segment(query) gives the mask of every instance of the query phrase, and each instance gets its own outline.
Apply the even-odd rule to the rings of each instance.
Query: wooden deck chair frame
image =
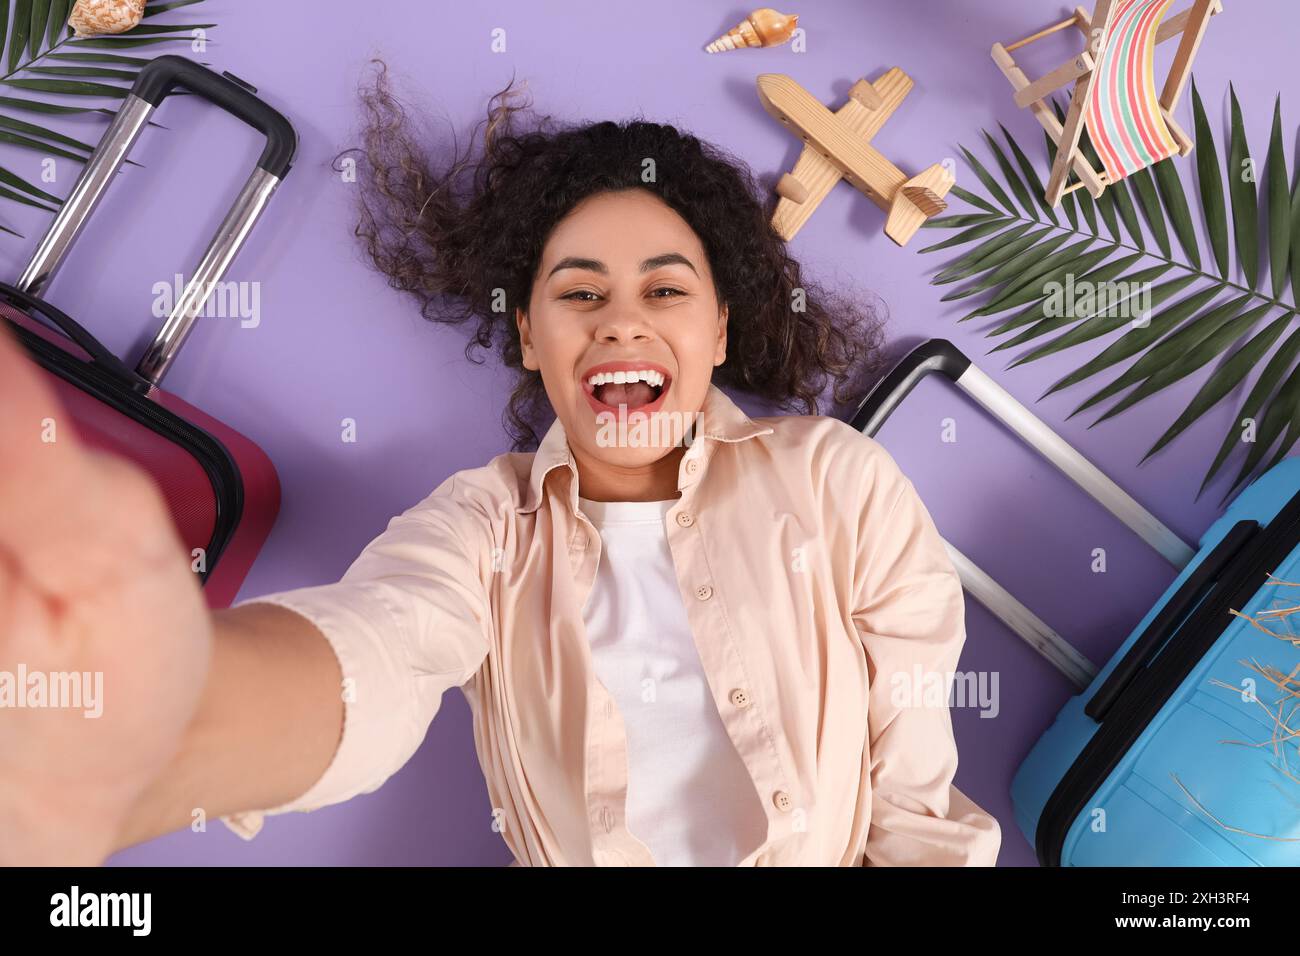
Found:
[[[1082,32],[1087,45],[1105,34],[1115,9],[1115,0],[1099,0],[1091,17],[1083,7],[1076,7],[1072,16],[1011,44],[994,43],[990,55],[1015,89],[1014,100],[1020,108],[1029,107],[1058,148],[1045,191],[1046,202],[1055,208],[1065,194],[1084,187],[1095,197],[1100,195],[1109,181],[1104,171],[1097,172],[1078,149],[1093,72],[1098,52],[1086,49],[1073,59],[1031,82],[1012,56],[1012,52],[1046,36],[1074,27]],[[1154,39],[1158,44],[1176,36],[1181,39],[1159,100],[1161,115],[1182,156],[1188,155],[1194,144],[1172,115],[1183,91],[1210,17],[1222,12],[1221,0],[1194,0],[1186,10],[1161,22]],[[1056,89],[1072,84],[1074,89],[1063,124],[1045,100]],[[1067,187],[1066,183],[1072,169],[1079,181]]]

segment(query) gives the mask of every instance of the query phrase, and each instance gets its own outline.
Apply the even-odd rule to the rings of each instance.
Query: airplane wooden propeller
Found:
[[[806,144],[792,171],[783,175],[777,184],[778,201],[772,220],[773,228],[786,240],[792,239],[836,183],[842,178],[866,195],[887,214],[885,233],[900,246],[905,245],[925,220],[947,208],[944,198],[955,181],[951,171],[938,163],[910,178],[870,144],[872,139],[912,89],[913,81],[900,68],[892,68],[873,80],[859,79],[849,91],[847,102],[833,113],[788,75],[764,74],[757,78],[758,95],[764,108],[799,136]]]

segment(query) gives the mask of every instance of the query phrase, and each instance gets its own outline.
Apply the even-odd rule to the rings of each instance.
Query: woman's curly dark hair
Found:
[[[526,311],[545,242],[553,229],[583,198],[606,191],[645,188],[678,213],[698,235],[708,257],[720,303],[729,307],[727,358],[712,374],[716,385],[742,390],[788,411],[817,414],[817,400],[831,379],[835,404],[851,403],[882,365],[882,322],[874,310],[808,280],[770,224],[771,213],[747,165],[716,146],[667,125],[637,119],[565,125],[533,114],[513,81],[490,99],[487,118],[476,127],[464,155],[455,146],[441,165],[410,128],[404,108],[391,91],[384,62],[371,82],[358,89],[366,117],[361,146],[342,153],[361,153],[358,235],[370,259],[394,288],[414,295],[426,319],[457,325],[477,318],[477,329],[465,350],[472,362],[474,348],[499,348],[502,362],[519,373],[502,420],[518,451],[537,448],[539,423],[553,417],[539,371],[524,370],[514,306]],[[653,158],[657,175],[643,182],[643,162]],[[474,156],[474,139],[483,130],[482,155]],[[528,130],[518,129],[521,114],[532,117]]]

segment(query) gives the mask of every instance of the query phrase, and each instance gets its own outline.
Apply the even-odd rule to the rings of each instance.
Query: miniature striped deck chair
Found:
[[[1221,0],[1194,0],[1188,9],[1165,21],[1164,16],[1174,0],[1098,0],[1092,17],[1079,6],[1071,17],[1012,44],[994,43],[991,56],[1014,87],[1017,106],[1030,108],[1056,144],[1057,152],[1045,191],[1046,201],[1055,208],[1066,193],[1083,187],[1098,197],[1106,186],[1177,153],[1187,155],[1194,145],[1172,116],[1211,16],[1222,12]],[[1011,55],[1014,50],[1072,26],[1082,31],[1087,47],[1079,56],[1031,82]],[[1154,79],[1154,54],[1156,45],[1175,36],[1182,37],[1161,94],[1157,98]],[[1063,123],[1044,100],[1051,92],[1073,83],[1072,97]],[[1077,147],[1084,127],[1103,168],[1095,170]],[[1072,169],[1079,182],[1065,185]]]

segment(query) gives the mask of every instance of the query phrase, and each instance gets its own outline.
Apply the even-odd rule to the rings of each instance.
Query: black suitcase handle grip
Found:
[[[1255,520],[1246,519],[1237,522],[1196,567],[1133,644],[1085,706],[1085,714],[1098,722],[1104,721],[1117,701],[1138,676],[1167,645],[1172,648],[1178,642],[1183,630],[1181,626],[1191,611],[1199,604],[1226,569],[1261,529]]]
[[[82,326],[54,306],[8,283],[0,282],[0,301],[13,303],[29,316],[36,315],[42,316],[90,356],[93,363],[134,391],[147,392],[149,384],[132,370]]]
[[[932,372],[939,372],[955,383],[971,364],[971,360],[948,340],[935,338],[928,340],[908,353],[866,396],[851,420],[851,424],[869,437],[874,437],[893,411],[897,408],[919,381]]]
[[[179,86],[192,91],[225,110],[263,134],[267,140],[266,147],[258,163],[259,167],[282,179],[291,167],[297,144],[296,132],[285,116],[255,95],[255,91],[224,75],[218,74],[194,61],[174,54],[158,56],[141,69],[131,92],[156,107]]]

